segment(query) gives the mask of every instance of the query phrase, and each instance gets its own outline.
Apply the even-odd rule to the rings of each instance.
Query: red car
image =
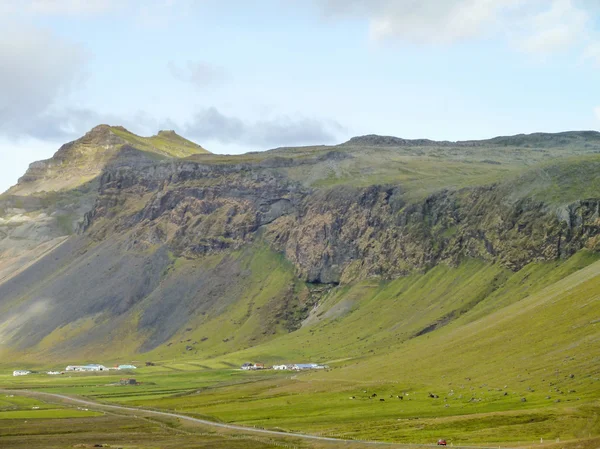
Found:
[[[439,441],[438,439],[437,445],[440,446],[446,446],[447,444],[446,440],[442,439],[440,439]]]

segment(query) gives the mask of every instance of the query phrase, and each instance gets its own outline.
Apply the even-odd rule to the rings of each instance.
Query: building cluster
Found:
[[[34,374],[34,372],[27,370],[17,370],[13,371],[13,376],[23,376],[31,374]],[[62,374],[61,372],[57,371],[49,371],[45,373],[49,375],[58,375]]]
[[[85,365],[70,365],[65,368],[65,371],[49,371],[45,374],[52,375],[57,375],[64,374],[64,372],[94,372],[114,370],[130,370],[137,369],[136,366],[128,364],[121,365],[117,365],[111,368],[107,368],[106,366],[99,364],[89,364]],[[23,376],[33,374],[33,372],[26,370],[13,370],[13,376]]]
[[[264,364],[258,363],[244,363],[241,367],[242,370],[261,370],[265,369],[265,368]]]
[[[89,364],[87,365],[70,365],[66,367],[66,371],[91,372],[103,371],[116,370],[124,370],[137,369],[137,367],[133,365],[128,364],[120,365],[115,365],[114,367],[110,368],[100,364]]]
[[[277,370],[291,370],[296,371],[315,370],[324,369],[328,367],[324,365],[320,365],[312,363],[306,364],[288,364],[276,365],[272,366],[272,369]],[[241,367],[242,370],[254,370],[271,369],[269,368],[265,368],[264,364],[256,363],[244,363]]]
[[[105,365],[95,364],[90,364],[86,365],[70,365],[65,368],[65,371],[86,372],[91,372],[106,371],[109,369],[104,366]]]

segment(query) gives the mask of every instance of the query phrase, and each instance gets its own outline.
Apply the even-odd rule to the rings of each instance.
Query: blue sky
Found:
[[[279,146],[342,142],[355,135],[374,133],[405,137],[455,140],[534,132],[600,128],[600,6],[595,0],[219,0],[0,0],[0,29],[4,29],[0,47],[0,191],[15,183],[31,161],[50,157],[62,143],[75,139],[99,123],[120,124],[141,135],[153,135],[160,129],[173,129],[218,154],[262,150]]]

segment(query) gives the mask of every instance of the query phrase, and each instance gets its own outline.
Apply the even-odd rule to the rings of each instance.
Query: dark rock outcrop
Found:
[[[109,232],[118,232],[135,228],[136,241],[168,243],[176,254],[192,257],[229,248],[238,248],[256,239],[259,234],[295,265],[299,276],[309,282],[334,284],[374,276],[392,278],[427,269],[439,263],[456,264],[464,258],[476,258],[499,263],[515,271],[531,262],[564,258],[585,247],[598,249],[600,199],[578,201],[557,210],[533,199],[506,200],[505,187],[498,185],[440,192],[421,201],[407,203],[400,186],[372,186],[363,188],[344,186],[315,190],[307,189],[272,170],[272,165],[223,164],[209,165],[192,162],[173,162],[137,167],[121,167],[105,171],[100,183],[100,196],[95,207],[85,218],[84,229],[101,239]],[[92,226],[100,218],[105,218],[103,226]]]

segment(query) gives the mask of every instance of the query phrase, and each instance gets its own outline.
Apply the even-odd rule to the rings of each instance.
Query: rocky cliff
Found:
[[[584,247],[597,249],[597,237],[600,232],[600,199],[579,200],[558,208],[530,198],[506,199],[510,184],[501,184],[439,192],[417,202],[406,202],[401,185],[358,187],[344,185],[323,189],[310,189],[262,166],[212,165],[188,162],[155,165],[142,169],[126,169],[107,171],[101,179],[100,196],[94,208],[85,218],[85,232],[100,239],[109,233],[135,229],[134,241],[166,244],[179,255],[192,257],[230,248],[236,249],[261,237],[291,261],[302,279],[314,283],[348,283],[368,277],[393,278],[429,269],[440,263],[455,265],[467,258],[476,258],[498,263],[517,271],[530,262],[567,258]],[[93,226],[100,217],[105,225]],[[131,207],[131,214],[122,214]]]

